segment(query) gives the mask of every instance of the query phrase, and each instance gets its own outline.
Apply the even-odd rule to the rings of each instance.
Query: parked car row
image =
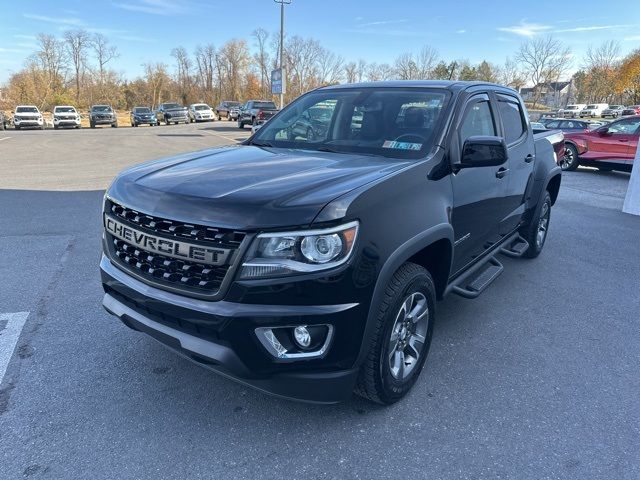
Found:
[[[623,116],[635,115],[640,114],[640,105],[629,106],[619,105],[610,105],[606,103],[593,103],[591,104],[570,104],[563,108],[545,115],[548,117],[571,118],[593,118],[597,117],[608,118],[606,117],[617,118]]]
[[[158,126],[160,123],[171,124],[201,122],[218,120],[223,116],[229,120],[237,120],[240,106],[240,102],[224,101],[214,111],[207,103],[200,103],[192,104],[186,107],[174,102],[161,103],[156,110],[145,106],[135,106],[130,113],[130,123],[133,128],[142,125]],[[37,106],[31,105],[20,105],[15,108],[12,118],[8,118],[0,111],[0,129],[4,130],[12,124],[17,131],[23,128],[31,128],[46,129],[47,122]],[[54,106],[52,114],[52,123],[54,129],[66,127],[81,128],[81,115],[74,106],[66,105]],[[88,116],[90,129],[105,125],[118,128],[118,118],[115,110],[108,104],[91,105]]]

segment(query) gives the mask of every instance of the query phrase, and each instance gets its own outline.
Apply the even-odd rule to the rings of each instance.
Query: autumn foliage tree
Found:
[[[637,49],[627,56],[623,61],[619,69],[619,72],[617,76],[616,89],[618,93],[628,96],[632,104],[640,104],[640,49]]]

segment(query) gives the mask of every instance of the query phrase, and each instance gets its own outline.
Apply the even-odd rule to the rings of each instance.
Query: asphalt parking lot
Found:
[[[386,409],[356,398],[334,407],[299,404],[269,397],[216,375],[174,355],[149,338],[126,328],[102,310],[98,266],[100,250],[100,209],[103,192],[116,172],[128,165],[176,153],[233,143],[249,135],[227,122],[210,124],[90,130],[0,132],[0,338],[13,318],[26,319],[0,388],[0,478],[100,479],[199,478],[321,479],[423,478],[436,479],[640,479],[640,261],[640,218],[620,213],[629,174],[582,169],[564,174],[559,200],[552,211],[550,234],[543,254],[535,261],[504,259],[505,273],[476,301],[451,296],[438,305],[438,320],[426,369],[408,398]]]

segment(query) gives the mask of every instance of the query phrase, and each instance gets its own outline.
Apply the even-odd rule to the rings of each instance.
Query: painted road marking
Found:
[[[1,139],[0,137],[0,141],[7,140],[13,137],[2,137]]]
[[[0,384],[1,384],[21,332],[28,316],[30,312],[18,312],[14,313],[8,313],[0,314]]]

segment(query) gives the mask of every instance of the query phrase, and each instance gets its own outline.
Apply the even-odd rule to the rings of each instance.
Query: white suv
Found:
[[[81,124],[80,116],[74,106],[55,106],[53,112],[53,123],[54,129],[58,129],[60,127],[68,126],[76,128],[80,128]]]
[[[598,103],[596,104],[589,104],[580,112],[579,117],[581,118],[585,117],[589,117],[593,118],[597,116],[601,116],[604,110],[610,106],[606,103]]]
[[[202,103],[198,104],[191,104],[188,108],[189,118],[191,123],[195,122],[206,121],[211,121],[216,120],[212,109],[209,105]]]
[[[19,130],[24,127],[36,127],[44,130],[45,126],[42,114],[36,106],[24,105],[20,105],[15,108],[13,119],[13,123],[16,130]]]

